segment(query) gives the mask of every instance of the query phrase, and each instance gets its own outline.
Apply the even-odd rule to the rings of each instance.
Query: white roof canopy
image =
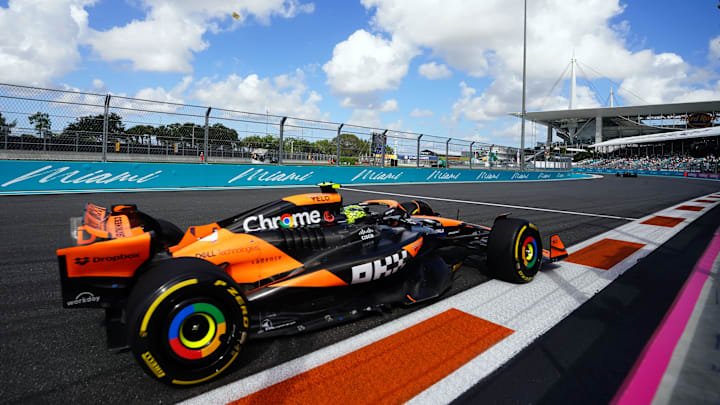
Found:
[[[652,143],[688,139],[710,137],[720,135],[720,126],[716,127],[668,132],[649,135],[643,135],[631,137],[618,138],[594,144],[589,147],[596,147],[613,146],[635,144]]]

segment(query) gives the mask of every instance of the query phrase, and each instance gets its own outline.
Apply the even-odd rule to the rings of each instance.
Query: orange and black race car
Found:
[[[523,284],[532,280],[544,262],[560,260],[568,256],[557,234],[550,238],[550,250],[544,250],[538,228],[528,221],[499,216],[491,228],[441,217],[424,201],[373,200],[345,206],[335,184],[321,184],[320,192],[289,196],[217,222],[190,228],[184,233],[170,222],[145,215],[133,205],[116,205],[108,210],[88,203],[83,216],[70,221],[77,246],[57,250],[64,308],[105,308],[108,343],[111,349],[131,348],[140,365],[151,376],[174,385],[191,385],[209,380],[226,370],[235,361],[242,346],[252,339],[299,333],[349,321],[390,306],[414,305],[440,296],[450,288],[454,273],[464,261],[483,260],[496,278]]]

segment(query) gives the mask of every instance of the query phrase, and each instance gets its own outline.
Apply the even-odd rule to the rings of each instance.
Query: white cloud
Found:
[[[709,43],[709,54],[708,56],[712,64],[718,64],[720,57],[720,36],[711,39]]]
[[[527,103],[529,109],[567,108],[568,102],[559,89],[548,95],[555,81],[568,63],[573,53],[591,80],[603,76],[622,84],[615,94],[626,92],[625,102],[634,104],[685,101],[717,95],[717,87],[702,78],[709,76],[700,74],[677,54],[650,50],[630,50],[626,40],[633,30],[629,22],[618,19],[626,7],[617,0],[586,0],[570,2],[555,0],[537,0],[528,4]],[[388,34],[392,41],[403,41],[421,49],[427,49],[432,56],[451,68],[462,71],[474,77],[491,79],[489,87],[476,87],[472,81],[461,82],[460,96],[453,106],[452,118],[456,121],[461,118],[476,121],[493,121],[521,108],[523,29],[522,0],[492,0],[465,3],[418,0],[411,3],[400,0],[360,0],[369,11],[373,11],[372,25],[376,32]],[[589,88],[578,86],[575,106],[590,107],[600,105],[595,95]],[[709,42],[709,57],[716,62],[720,56],[720,36]],[[420,68],[427,73],[433,70],[427,63]],[[638,94],[644,101],[630,95],[629,91]]]
[[[308,13],[314,10],[313,4],[302,4],[297,0],[250,0],[231,2],[216,0],[193,1],[143,0],[142,5],[146,12],[144,20],[134,20],[122,27],[114,27],[106,31],[96,31],[89,28],[84,42],[90,45],[95,53],[104,61],[129,61],[135,70],[191,73],[195,53],[205,50],[210,44],[202,38],[207,31],[216,33],[224,29],[232,29],[252,15],[262,23],[267,24],[272,16],[290,18],[300,13]],[[230,14],[234,11],[241,17],[235,22]]]
[[[451,72],[445,64],[438,64],[434,62],[424,64],[419,67],[418,72],[423,76],[428,79],[433,80],[445,78],[449,77],[453,74]]]
[[[397,100],[393,99],[390,99],[385,101],[379,106],[379,110],[382,112],[393,112],[398,110],[398,104]]]
[[[74,69],[81,59],[78,49],[79,38],[87,27],[87,14],[83,7],[93,4],[96,0],[61,0],[46,2],[23,0],[14,0],[9,2],[7,8],[0,7],[0,70],[3,82],[37,85],[47,85],[52,79],[57,78]]]
[[[358,30],[346,40],[337,44],[334,49],[332,59],[324,65],[323,69],[327,75],[327,84],[331,86],[333,92],[351,97],[367,95],[380,90],[396,89],[407,72],[410,60],[420,51],[401,39],[386,40],[381,36],[371,34],[364,30]]]
[[[210,78],[203,78],[195,85],[194,98],[206,104],[221,108],[243,111],[261,113],[267,110],[274,115],[284,115],[301,118],[314,119],[328,119],[327,114],[322,113],[317,104],[323,99],[321,95],[314,91],[308,90],[304,82],[304,72],[298,69],[294,74],[280,76],[273,78],[261,78],[256,73],[243,77],[234,74],[229,76],[225,80],[217,81]]]
[[[416,108],[411,111],[410,116],[415,118],[424,117],[430,117],[434,115],[433,111],[428,109],[423,109],[423,110]]]
[[[104,89],[105,86],[103,81],[101,79],[95,78],[97,79],[93,79],[92,84],[94,89],[96,90],[100,90]]]
[[[352,115],[348,120],[348,124],[351,124],[364,126],[378,128],[382,125],[380,117],[380,113],[378,110],[366,109],[354,109]]]

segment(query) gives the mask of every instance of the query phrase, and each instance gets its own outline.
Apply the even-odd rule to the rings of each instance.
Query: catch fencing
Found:
[[[3,158],[61,160],[244,163],[265,164],[399,166],[451,168],[492,168],[515,167],[518,149],[433,135],[276,115],[247,112],[215,107],[154,101],[114,95],[42,88],[0,83],[0,151]],[[378,147],[377,139],[384,139],[385,146]]]

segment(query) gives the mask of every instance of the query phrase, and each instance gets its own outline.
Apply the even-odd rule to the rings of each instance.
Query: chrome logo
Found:
[[[284,228],[291,228],[294,226],[294,222],[292,217],[291,215],[286,213],[287,214],[283,214],[280,218],[279,225]]]

